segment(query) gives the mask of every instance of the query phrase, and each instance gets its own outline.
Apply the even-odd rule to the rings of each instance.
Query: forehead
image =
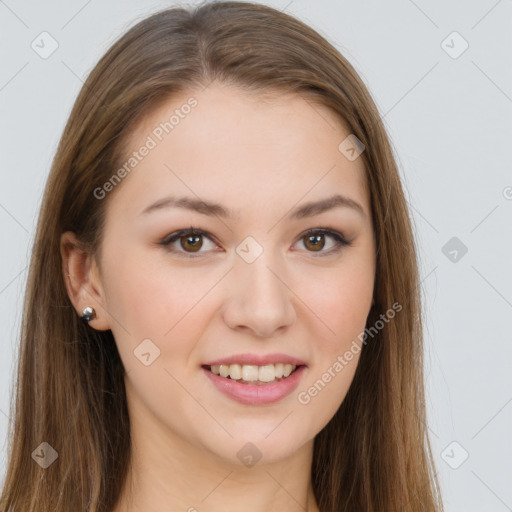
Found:
[[[248,202],[283,200],[297,202],[303,197],[310,200],[337,191],[351,197],[369,208],[364,165],[361,158],[350,162],[338,148],[351,132],[341,118],[332,110],[297,93],[253,92],[214,83],[202,90],[183,92],[162,103],[142,120],[131,133],[125,145],[124,163],[128,162],[130,155],[138,160],[123,185],[135,205],[145,195],[177,191],[200,197],[229,201],[235,211],[248,207]]]

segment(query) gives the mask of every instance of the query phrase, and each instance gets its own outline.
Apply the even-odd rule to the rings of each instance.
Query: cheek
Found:
[[[325,278],[316,277],[317,287],[312,286],[306,304],[316,315],[308,314],[314,324],[311,328],[315,342],[312,353],[312,365],[307,380],[301,388],[302,394],[298,396],[299,402],[307,407],[321,422],[328,422],[342,403],[351,384],[358,364],[362,347],[361,335],[364,331],[373,296],[373,268],[371,264],[365,265],[355,259],[353,263],[340,268],[338,273],[332,272]]]
[[[322,338],[328,347],[337,348],[356,337],[364,328],[371,304],[373,289],[373,280],[371,271],[359,272],[351,271],[332,273],[323,279],[319,278],[307,288],[303,286],[305,301],[305,305],[313,312],[318,324],[317,332],[322,332]]]
[[[133,356],[138,346],[145,340],[151,340],[159,353],[159,362],[186,371],[187,360],[210,319],[208,304],[209,294],[224,272],[219,269],[215,270],[193,271],[168,264],[159,258],[150,260],[144,253],[132,253],[121,261],[111,257],[105,265],[105,276],[109,276],[105,287],[107,306],[111,319],[111,327],[127,372],[140,364]]]
[[[324,351],[338,350],[358,336],[364,329],[367,317],[371,307],[374,286],[375,264],[375,249],[373,237],[367,232],[360,234],[353,246],[344,249],[339,260],[331,266],[323,268],[310,268],[308,272],[304,272],[296,276],[295,281],[300,290],[305,303],[318,318],[317,322],[320,327],[316,330],[324,341]]]
[[[138,336],[162,336],[171,329],[200,298],[207,283],[199,279],[199,275],[185,271],[181,268],[166,263],[158,251],[138,251],[117,244],[105,259],[105,276],[108,276],[105,282],[106,301],[110,312],[131,332]]]
[[[312,296],[308,305],[318,316],[322,320],[314,319],[315,325],[312,329],[314,341],[310,370],[304,383],[298,391],[297,400],[311,418],[315,418],[315,424],[323,426],[329,422],[342,403],[352,382],[360,358],[361,348],[360,335],[364,330],[371,303],[373,281],[366,279],[359,279],[344,275],[331,280],[321,293],[319,292]]]

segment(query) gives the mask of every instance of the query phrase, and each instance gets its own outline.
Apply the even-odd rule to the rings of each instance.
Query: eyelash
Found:
[[[212,242],[216,243],[209,233],[205,231],[191,227],[192,228],[177,231],[166,236],[159,244],[165,248],[170,252],[177,254],[181,257],[193,259],[201,256],[201,251],[196,253],[190,253],[171,247],[171,244],[176,241],[185,236],[201,236],[207,238]],[[344,247],[352,246],[352,242],[347,240],[344,235],[330,228],[313,228],[302,233],[298,240],[299,241],[309,236],[320,235],[326,235],[332,237],[338,245],[326,251],[305,251],[315,254],[315,257],[321,257],[330,255],[338,252]]]

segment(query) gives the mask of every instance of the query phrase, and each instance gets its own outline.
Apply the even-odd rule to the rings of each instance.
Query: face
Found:
[[[124,367],[131,420],[144,426],[146,432],[240,465],[246,451],[259,453],[269,463],[289,456],[312,439],[328,423],[344,399],[356,369],[359,353],[355,348],[372,304],[375,266],[375,251],[371,212],[362,159],[350,160],[337,148],[350,133],[329,109],[306,101],[301,95],[259,96],[214,83],[202,91],[178,95],[140,123],[127,144],[128,171],[97,195],[108,203],[102,246],[98,261],[103,316],[107,315]],[[348,350],[353,354],[350,360],[343,356]]]

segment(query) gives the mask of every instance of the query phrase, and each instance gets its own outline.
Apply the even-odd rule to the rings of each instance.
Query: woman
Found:
[[[8,468],[0,511],[94,511],[117,512],[178,510],[313,511],[442,511],[426,426],[422,368],[422,334],[416,253],[407,208],[390,144],[369,92],[348,61],[320,35],[293,17],[255,3],[222,2],[193,9],[167,9],[139,22],[115,43],[92,71],[78,97],[62,137],[46,187],[28,279],[21,340],[16,403]]]

